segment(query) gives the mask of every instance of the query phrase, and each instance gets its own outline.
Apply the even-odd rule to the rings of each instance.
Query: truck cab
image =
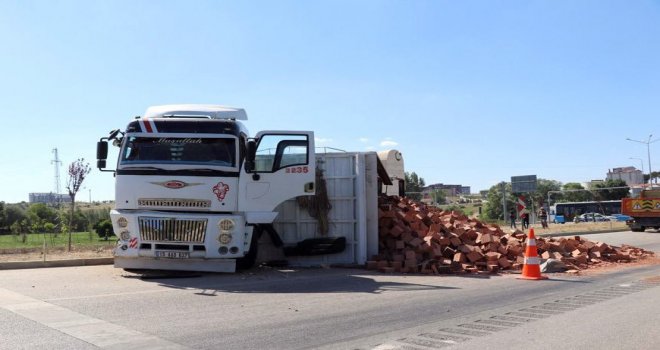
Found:
[[[124,131],[115,130],[99,141],[97,148],[97,165],[100,170],[115,172],[115,207],[111,212],[111,221],[119,242],[114,253],[116,267],[128,269],[153,269],[234,272],[237,261],[243,268],[255,263],[259,225],[270,225],[277,216],[275,207],[282,202],[298,196],[315,194],[315,160],[313,131],[261,131],[251,138],[243,122],[248,119],[244,109],[213,105],[167,105],[148,108],[144,115],[129,122]],[[105,170],[109,141],[120,148],[115,170]]]

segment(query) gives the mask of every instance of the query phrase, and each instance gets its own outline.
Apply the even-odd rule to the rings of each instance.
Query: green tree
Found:
[[[49,233],[51,233],[55,232],[55,224],[48,222],[43,225],[43,228],[44,232]]]
[[[561,188],[561,182],[553,180],[543,179],[537,179],[537,191],[531,194],[531,199],[533,200],[535,209],[537,209],[544,204],[547,200],[548,192],[553,191],[559,191]]]
[[[104,219],[110,220],[109,209],[91,209],[93,210],[89,210],[84,213],[87,219],[90,223],[95,224]]]
[[[4,201],[0,201],[0,229],[7,227],[6,217],[5,208],[5,203]]]
[[[560,195],[556,195],[557,197],[557,201],[568,202],[577,202],[588,201],[592,200],[591,193],[584,188],[581,183],[571,182],[563,185],[562,190],[564,191],[568,191],[570,192],[565,192]]]
[[[446,202],[446,192],[440,189],[436,189],[431,192],[431,196],[436,204],[445,204]]]
[[[405,188],[406,196],[415,200],[420,200],[422,196],[421,197],[421,192],[425,186],[425,182],[423,178],[419,177],[415,172],[410,173],[406,172],[404,173],[405,179]]]
[[[78,232],[87,231],[89,226],[89,220],[83,211],[79,208],[77,208],[74,214],[71,228],[74,232]]]
[[[113,230],[112,223],[107,218],[96,223],[93,227],[99,237],[104,238],[104,240],[108,240],[109,239],[107,238],[113,234]]]
[[[660,178],[660,171],[652,171],[650,175],[650,177],[645,175],[645,179],[646,179],[650,180],[648,181],[649,183],[653,182],[657,183]]]
[[[11,227],[14,223],[19,222],[26,219],[26,212],[24,208],[20,205],[7,205],[5,208],[5,227]]]
[[[54,223],[57,219],[57,211],[43,203],[37,203],[29,206],[27,211],[27,215],[32,221],[39,220],[42,224],[48,222]]]
[[[503,199],[503,194],[502,190],[503,186],[507,194],[507,210],[513,208],[514,203],[511,194],[511,184],[506,182],[502,182],[491,187],[488,192],[487,196],[487,200],[483,207],[482,216],[484,219],[495,220],[506,220],[503,211],[502,203]]]
[[[593,191],[592,192],[594,197],[596,201],[613,200],[620,200],[623,198],[629,197],[629,193],[630,189],[625,181],[620,179],[609,179],[604,182],[595,184],[593,189],[600,189],[616,187],[626,187],[624,188]]]

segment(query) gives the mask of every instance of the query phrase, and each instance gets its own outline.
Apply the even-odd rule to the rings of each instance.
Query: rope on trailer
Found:
[[[307,209],[309,215],[317,220],[318,224],[318,231],[321,236],[327,236],[329,229],[329,213],[332,208],[332,206],[329,200],[326,181],[323,175],[323,171],[318,166],[316,169],[315,178],[316,186],[315,195],[311,196],[300,196],[296,198],[300,208]]]

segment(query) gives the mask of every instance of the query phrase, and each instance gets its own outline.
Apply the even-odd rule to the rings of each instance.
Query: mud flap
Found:
[[[285,256],[308,256],[332,254],[340,253],[344,251],[346,246],[346,237],[325,237],[323,238],[315,238],[307,239],[297,243],[296,246],[284,247],[284,252]]]

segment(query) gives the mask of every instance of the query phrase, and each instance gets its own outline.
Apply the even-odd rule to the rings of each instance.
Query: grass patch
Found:
[[[45,240],[47,248],[66,248],[68,245],[68,234],[61,233],[57,234],[46,233],[46,234],[25,234],[25,242],[22,235],[0,235],[0,249],[19,249],[42,248]],[[98,236],[96,233],[82,232],[74,232],[71,238],[72,244],[72,248],[78,249],[85,248],[99,248],[103,247],[114,246],[116,241],[114,235],[106,241]]]

